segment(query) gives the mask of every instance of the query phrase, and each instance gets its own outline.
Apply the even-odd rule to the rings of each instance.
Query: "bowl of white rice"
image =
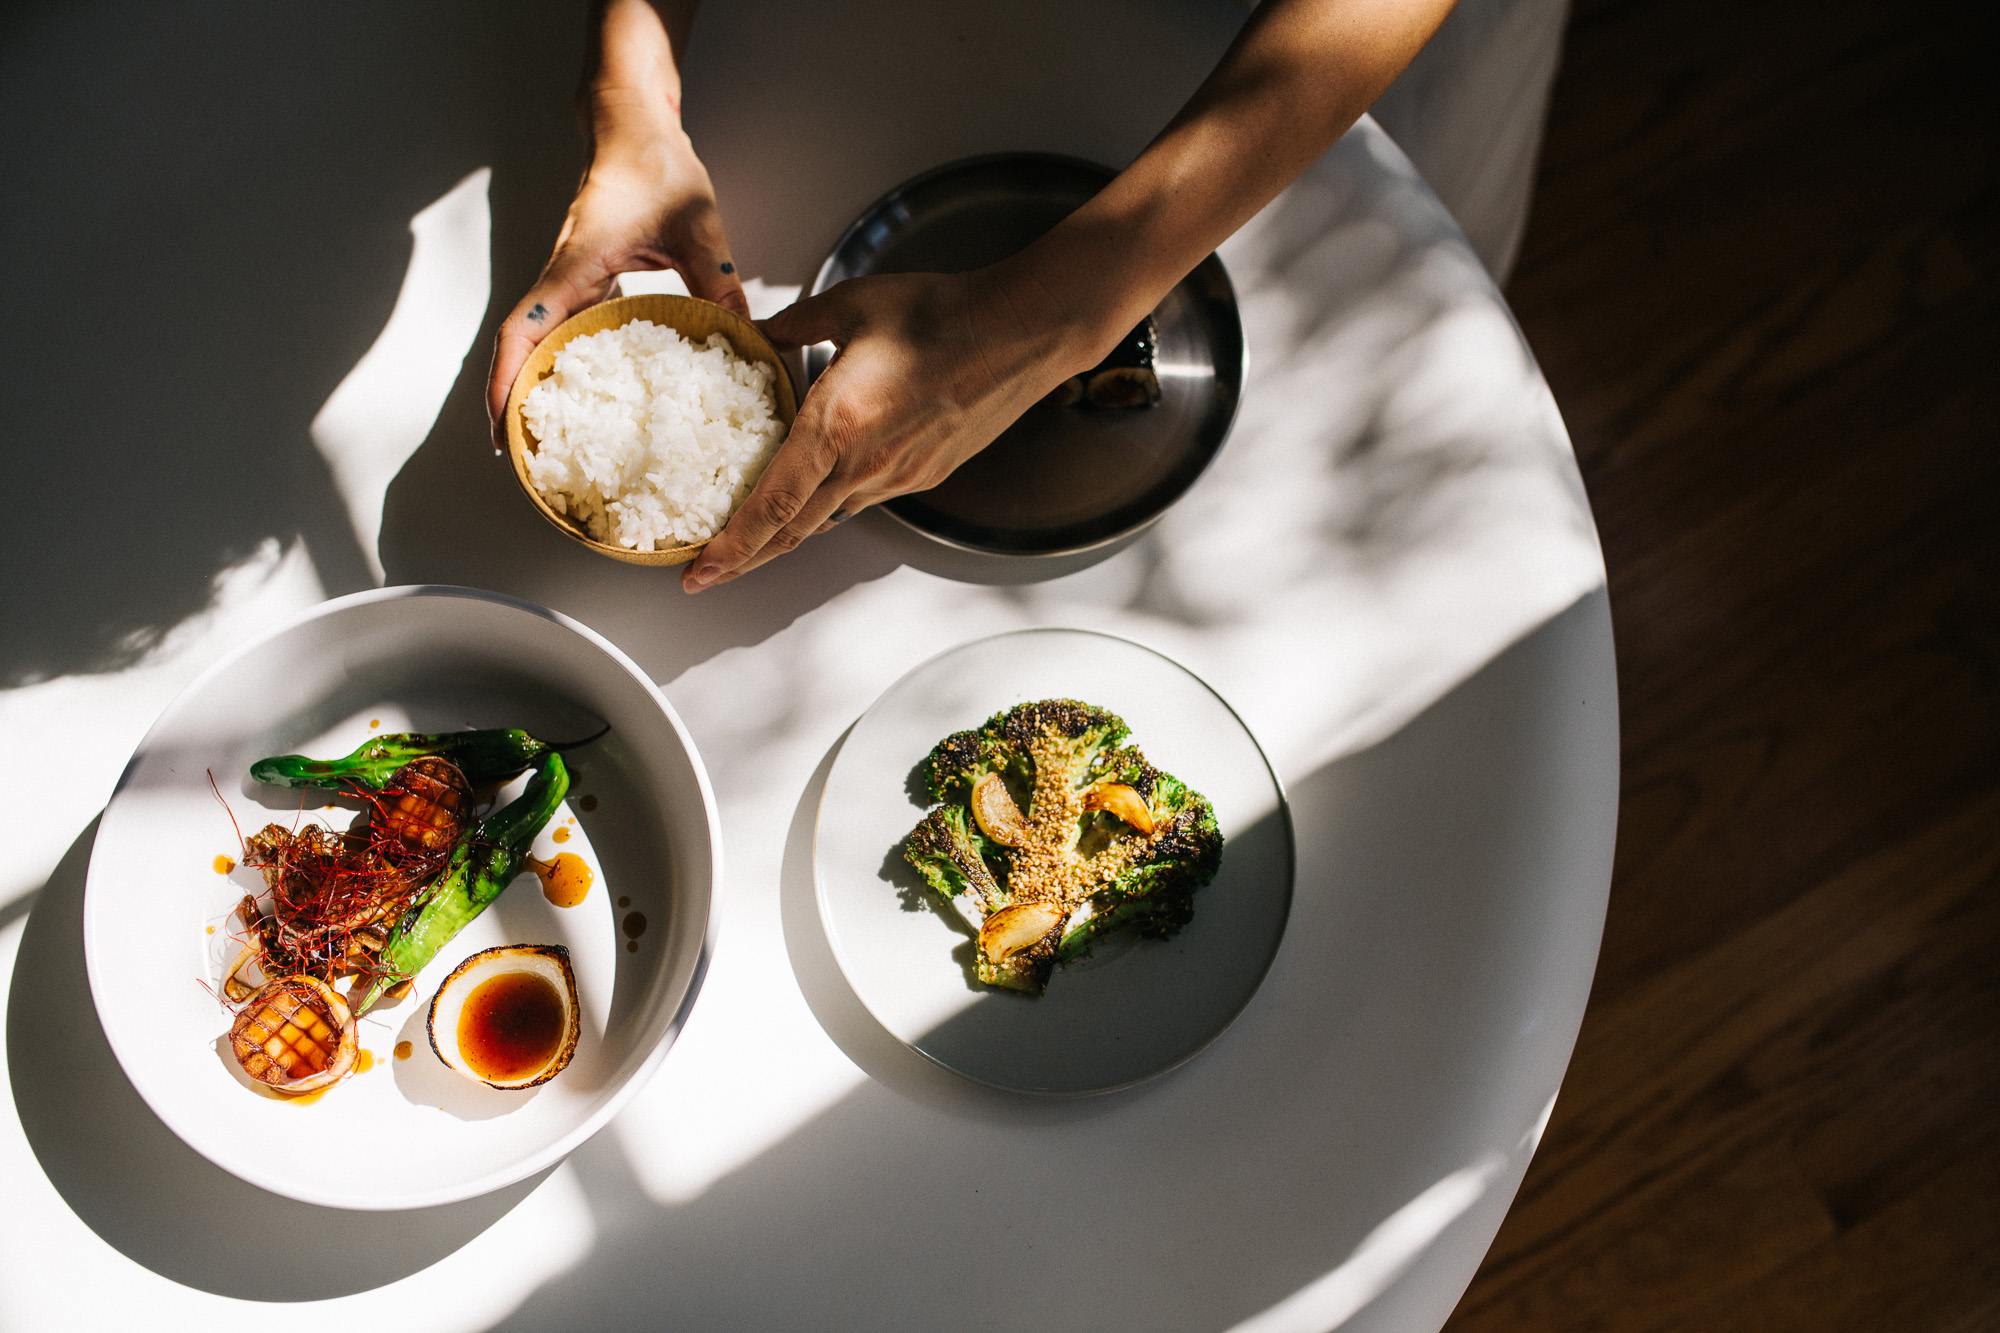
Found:
[[[565,320],[536,347],[514,382],[507,407],[507,431],[514,470],[531,502],[557,529],[596,552],[629,563],[665,566],[689,561],[717,534],[753,487],[796,415],[796,396],[789,374],[768,341],[749,321],[720,306],[689,297],[649,293],[606,301]]]

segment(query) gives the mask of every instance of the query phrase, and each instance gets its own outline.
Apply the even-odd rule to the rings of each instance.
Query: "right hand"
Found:
[[[1123,329],[1092,324],[1116,303],[1078,283],[1065,286],[1070,302],[1055,301],[1029,264],[1018,257],[969,274],[883,274],[851,279],[763,320],[761,327],[778,349],[832,341],[839,351],[808,393],[790,432],[742,505],[683,575],[683,589],[694,593],[739,577],[863,508],[937,485],[1064,379],[1095,364]]]
[[[535,346],[564,319],[610,296],[620,272],[672,268],[680,273],[692,295],[725,306],[747,318],[749,312],[707,171],[678,129],[633,146],[600,145],[540,278],[498,328],[487,390],[489,422],[496,453],[505,449],[504,416],[513,381]]]

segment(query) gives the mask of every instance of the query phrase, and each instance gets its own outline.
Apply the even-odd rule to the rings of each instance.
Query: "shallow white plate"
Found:
[[[1087,1093],[1125,1087],[1181,1064],[1217,1037],[1250,1000],[1275,955],[1289,913],[1293,865],[1292,831],[1280,786],[1259,747],[1227,704],[1199,679],[1166,657],[1126,640],[1083,630],[1051,629],[1009,633],[965,644],[921,664],[884,693],[853,727],[829,773],[818,815],[814,856],[818,901],[832,949],[847,980],[868,1010],[892,1034],[946,1068],[987,1085],[1039,1093]],[[980,986],[969,978],[970,941],[924,901],[917,875],[902,858],[901,842],[930,806],[916,768],[940,739],[1020,702],[1052,697],[1077,698],[1120,714],[1149,760],[1211,799],[1226,841],[1216,880],[1197,893],[1194,921],[1166,942],[1114,936],[1087,959],[1055,971],[1045,995],[1029,997]]]
[[[129,763],[96,836],[86,887],[83,932],[92,994],[109,1043],[138,1092],[167,1125],[210,1161],[267,1190],[311,1203],[355,1209],[409,1209],[465,1199],[509,1184],[559,1160],[609,1120],[658,1064],[692,1004],[710,953],[712,901],[721,877],[719,819],[704,769],[684,728],[648,677],[612,644],[569,618],[488,592],[418,586],[366,592],[328,602],[224,657],[165,710]],[[231,908],[263,884],[255,871],[220,867],[217,856],[240,857],[236,831],[314,818],[344,828],[358,805],[251,783],[247,766],[262,755],[300,751],[330,758],[383,731],[518,726],[555,741],[587,735],[608,721],[611,734],[570,754],[570,799],[537,840],[537,857],[574,850],[592,864],[597,880],[577,908],[555,909],[526,873],[421,972],[412,998],[361,1020],[361,1043],[374,1065],[316,1100],[276,1098],[251,1086],[228,1053],[229,1010],[213,996],[230,953]],[[562,943],[572,951],[585,1027],[571,1066],[542,1088],[504,1093],[459,1077],[435,1059],[423,1028],[435,985],[470,952],[502,943]],[[635,911],[646,921],[629,951],[622,920]]]

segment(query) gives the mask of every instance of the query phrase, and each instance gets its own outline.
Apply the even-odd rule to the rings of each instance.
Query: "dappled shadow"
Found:
[[[796,977],[825,1032],[871,1076],[804,1126],[687,1202],[663,1206],[635,1184],[605,1139],[577,1154],[601,1240],[585,1263],[537,1292],[507,1328],[610,1326],[635,1307],[708,1329],[838,1326],[935,1328],[940,1310],[969,1311],[967,1326],[1070,1326],[1087,1309],[1093,1327],[1211,1330],[1230,1326],[1340,1273],[1344,1256],[1374,1257],[1376,1282],[1347,1271],[1324,1300],[1374,1300],[1355,1327],[1414,1328],[1442,1318],[1457,1290],[1394,1287],[1392,1279],[1421,1254],[1468,1274],[1513,1191],[1560,1078],[1587,992],[1608,879],[1617,772],[1614,702],[1602,595],[1591,596],[1504,654],[1390,740],[1293,785],[1300,882],[1287,938],[1264,986],[1239,1021],[1203,1055],[1158,1080],[1103,1097],[1049,1099],[995,1092],[942,1071],[876,1025],[840,976],[813,902],[810,832],[825,763],[794,812],[782,876],[784,936]]]
[[[493,166],[495,290],[520,291],[541,263],[581,161],[568,103],[583,39],[581,11],[515,0],[507,5],[356,5],[332,11],[265,9],[172,12],[134,3],[65,8],[8,31],[0,103],[14,132],[3,150],[13,194],[36,205],[5,210],[8,308],[0,349],[13,377],[14,439],[42,445],[10,449],[11,481],[0,504],[0,616],[11,628],[0,647],[0,685],[126,665],[208,601],[211,578],[270,539],[303,535],[326,591],[345,592],[373,581],[308,424],[385,324],[411,251],[410,218],[479,166]],[[477,452],[483,429],[461,443]]]
[[[654,1085],[565,1171],[589,1191],[576,1265],[517,1312],[517,1327],[936,1327],[945,1322],[1215,1329],[1257,1314],[1317,1281],[1433,1187],[1499,1151],[1510,1165],[1424,1253],[1432,1274],[1469,1273],[1518,1177],[1523,1130],[1546,1110],[1574,1034],[1602,907],[1616,764],[1600,566],[1559,419],[1492,287],[1392,144],[1365,124],[1226,250],[1253,350],[1236,436],[1184,503],[1142,539],[1070,567],[967,567],[866,517],[723,590],[687,600],[669,570],[638,570],[590,556],[540,521],[485,446],[482,333],[428,437],[386,492],[380,546],[387,577],[492,586],[565,611],[608,634],[671,692],[710,765],[731,844],[723,945],[701,1012]],[[480,166],[492,166],[492,319],[539,269],[581,162],[568,111],[582,10],[513,4],[163,17],[135,6],[43,11],[5,48],[0,104],[17,113],[7,161],[40,214],[8,213],[8,254],[37,256],[10,288],[9,362],[32,389],[19,437],[64,445],[22,457],[0,541],[9,570],[0,684],[121,665],[204,602],[213,574],[249,552],[304,549],[327,593],[365,583],[368,572],[308,423],[384,326],[410,253],[409,219]],[[1030,1101],[958,1080],[884,1033],[840,982],[809,895],[811,772],[839,731],[900,670],[967,637],[1034,623],[1090,624],[1167,650],[1227,694],[1295,783],[1300,885],[1288,944],[1244,1017],[1195,1062],[1139,1088],[1087,1100]],[[1205,72],[1239,16],[1231,6],[1111,5],[1112,28],[1082,31],[1071,6],[819,6],[749,1],[703,11],[686,101],[747,273],[803,284],[846,222],[897,180],[969,152],[1036,149],[1125,162]],[[92,1019],[76,933],[87,834],[33,906],[9,1012],[9,1061],[28,1142],[63,1202],[121,1254],[192,1289],[254,1296],[231,1241],[269,1231],[322,1237],[336,1271],[305,1295],[377,1288],[463,1247],[464,1269],[394,1289],[435,1320],[473,1284],[511,1300],[543,1274],[470,1240],[521,1193],[416,1215],[331,1216],[251,1190],[196,1158],[138,1101]],[[1435,1287],[1390,1289],[1362,1314],[1382,1327],[1438,1322]],[[131,733],[89,732],[114,768],[158,703],[124,684]],[[92,483],[93,540],[73,536],[76,479]],[[1494,654],[1583,594],[1584,601],[1494,661]]]

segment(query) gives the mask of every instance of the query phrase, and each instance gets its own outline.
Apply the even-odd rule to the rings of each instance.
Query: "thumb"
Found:
[[[738,273],[727,252],[718,254],[698,255],[676,263],[675,267],[680,273],[691,295],[725,307],[746,318],[751,314]]]
[[[675,270],[679,272],[692,296],[721,305],[748,319],[750,312],[739,275],[733,261],[726,232],[712,198],[703,200],[676,219],[663,246]]]
[[[504,418],[513,383],[531,353],[547,334],[576,312],[602,300],[609,293],[610,279],[585,277],[578,267],[554,267],[535,284],[503,322],[497,331],[487,390],[489,423],[496,452],[505,450]]]
[[[850,306],[840,285],[823,293],[803,298],[759,323],[759,327],[778,349],[786,350],[826,341],[844,344],[852,335]]]

